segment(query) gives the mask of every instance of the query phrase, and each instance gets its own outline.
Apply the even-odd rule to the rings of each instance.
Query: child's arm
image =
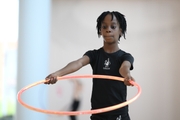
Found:
[[[46,80],[45,84],[53,84],[57,82],[57,77],[59,76],[63,76],[74,72],[78,70],[84,66],[90,63],[88,62],[90,61],[88,56],[84,55],[86,56],[84,56],[81,58],[77,60],[73,61],[68,64],[63,68],[53,73],[52,73],[45,78]]]
[[[131,63],[128,61],[124,61],[121,66],[119,70],[120,74],[124,77],[124,81],[125,85],[132,86],[134,85],[130,82],[130,80],[134,81],[134,78],[131,76],[130,71]]]

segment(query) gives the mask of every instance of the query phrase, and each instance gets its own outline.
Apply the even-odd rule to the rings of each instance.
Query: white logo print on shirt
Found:
[[[111,63],[109,59],[109,58],[106,60],[105,60],[103,69],[108,70],[110,70],[110,67],[109,67]]]

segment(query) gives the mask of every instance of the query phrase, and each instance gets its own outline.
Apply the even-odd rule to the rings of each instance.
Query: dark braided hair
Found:
[[[122,29],[122,33],[125,39],[126,39],[125,35],[127,26],[125,16],[122,14],[116,11],[111,11],[113,12],[107,11],[105,12],[103,12],[97,19],[97,24],[96,29],[97,27],[97,33],[100,38],[101,33],[100,35],[100,33],[101,25],[105,17],[109,14],[112,16],[112,20],[113,20],[113,16],[115,16],[119,24],[120,29]],[[120,39],[121,35],[120,37],[119,35],[119,41]]]

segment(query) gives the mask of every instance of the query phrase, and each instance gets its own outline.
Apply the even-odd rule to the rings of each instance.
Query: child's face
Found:
[[[118,42],[119,37],[122,33],[120,27],[120,26],[115,16],[114,15],[112,20],[112,17],[109,13],[104,19],[101,26],[101,34],[104,40],[104,42],[109,43],[113,43]]]

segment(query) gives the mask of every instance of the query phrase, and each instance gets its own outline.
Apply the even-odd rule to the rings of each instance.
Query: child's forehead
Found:
[[[118,24],[118,21],[115,15],[113,14],[107,14],[102,21],[102,24],[111,23]]]

